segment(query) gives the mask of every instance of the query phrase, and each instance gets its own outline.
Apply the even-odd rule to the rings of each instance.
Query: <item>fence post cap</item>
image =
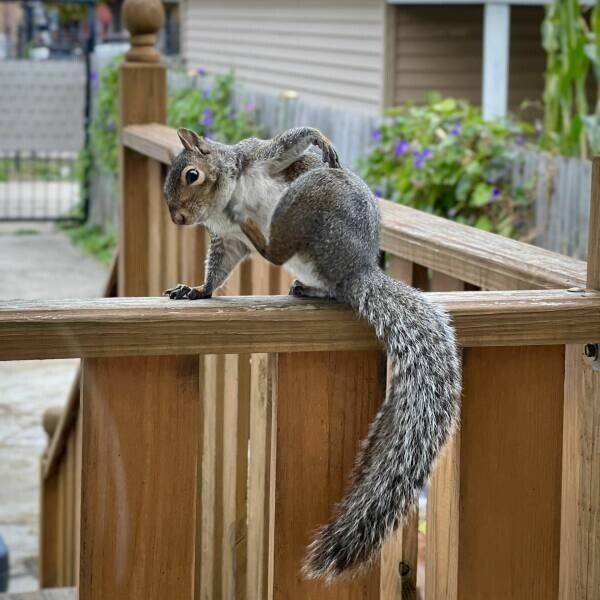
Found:
[[[122,17],[124,25],[131,35],[131,48],[126,55],[126,61],[150,63],[160,61],[160,55],[155,46],[157,34],[164,22],[164,9],[161,0],[125,0],[122,9]]]

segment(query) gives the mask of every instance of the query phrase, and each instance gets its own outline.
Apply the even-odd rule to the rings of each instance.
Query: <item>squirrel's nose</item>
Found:
[[[187,218],[185,214],[181,211],[172,211],[171,213],[171,217],[173,222],[178,225],[185,225],[187,221]]]

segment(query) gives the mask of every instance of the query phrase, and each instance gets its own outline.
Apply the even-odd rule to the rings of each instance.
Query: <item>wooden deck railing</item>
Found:
[[[159,21],[138,16],[133,9],[128,18],[134,46],[121,70],[121,173],[122,211],[118,285],[121,298],[80,301],[20,302],[0,306],[0,359],[82,357],[82,380],[53,434],[43,467],[41,572],[43,585],[79,584],[80,600],[229,599],[413,599],[417,572],[417,521],[414,514],[385,546],[379,561],[360,579],[327,587],[301,580],[297,570],[311,531],[326,520],[340,497],[358,445],[384,393],[385,367],[371,331],[344,307],[333,303],[268,295],[286,293],[290,275],[256,257],[242,265],[228,282],[222,298],[190,303],[152,297],[180,281],[201,282],[205,246],[201,228],[178,228],[171,223],[161,192],[165,166],[180,146],[174,131],[165,126],[166,73],[147,44]],[[588,600],[600,596],[600,458],[598,444],[600,375],[583,358],[583,345],[600,340],[600,248],[600,163],[595,162],[589,264],[383,201],[382,245],[390,275],[421,288],[451,313],[464,353],[464,390],[461,428],[438,463],[428,490],[425,594],[426,600],[469,600],[480,598]]]

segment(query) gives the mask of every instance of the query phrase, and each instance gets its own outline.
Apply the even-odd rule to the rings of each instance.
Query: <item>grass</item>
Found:
[[[105,232],[101,227],[84,224],[73,226],[63,226],[62,228],[69,237],[74,246],[80,249],[83,253],[95,257],[101,264],[109,265],[116,251],[117,241],[116,229],[111,229]]]

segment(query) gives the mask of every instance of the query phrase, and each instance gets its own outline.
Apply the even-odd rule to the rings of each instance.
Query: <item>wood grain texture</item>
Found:
[[[16,301],[0,304],[0,360],[44,359],[48,358],[209,353],[238,353],[296,351],[366,350],[378,347],[372,332],[365,322],[358,321],[347,307],[331,302],[308,299],[251,296],[247,297],[214,298],[197,302],[177,302],[162,298],[125,298],[66,301]],[[444,307],[451,316],[461,344],[466,347],[512,345],[532,345],[576,343],[600,338],[600,292],[535,291],[430,293],[428,298]]]
[[[341,498],[361,440],[365,435],[384,393],[385,367],[380,352],[300,353],[279,355],[277,369],[277,444],[274,519],[274,600],[365,600],[380,597],[379,567],[375,566],[364,577],[351,582],[327,586],[301,578],[299,571],[312,531],[330,518],[333,507]]]
[[[195,505],[196,493],[196,453],[198,430],[198,358],[193,356],[182,357],[120,358],[85,360],[83,367],[83,429],[82,534],[79,599],[84,600],[126,600],[164,598],[193,599],[194,580]]]
[[[486,600],[492,598],[509,598],[513,600],[549,600],[558,596],[562,434],[563,414],[564,347],[560,346],[466,349],[464,359],[464,380],[461,418],[458,583],[458,600]]]
[[[485,289],[517,289],[586,287],[586,263],[508,238],[463,225],[385,200],[380,201],[382,213],[381,249],[409,261],[438,271]],[[170,164],[169,152],[181,148],[175,129],[154,123],[127,127],[121,135],[124,146],[159,161]]]
[[[600,402],[600,372],[593,370],[584,358],[583,345],[568,345],[566,349],[565,372],[565,394],[563,444],[563,466],[560,579],[560,600],[592,600],[600,597]]]

